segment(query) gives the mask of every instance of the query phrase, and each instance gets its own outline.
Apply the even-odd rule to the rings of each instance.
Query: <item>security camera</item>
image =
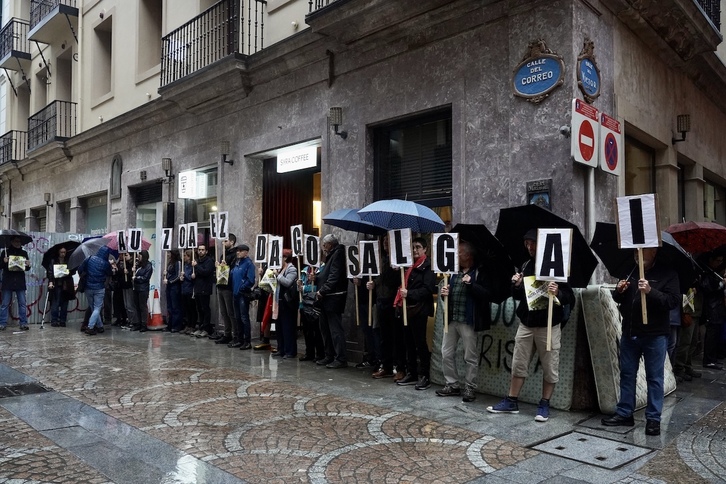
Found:
[[[559,130],[560,134],[567,138],[569,138],[571,134],[571,129],[569,125],[564,125],[559,128]]]

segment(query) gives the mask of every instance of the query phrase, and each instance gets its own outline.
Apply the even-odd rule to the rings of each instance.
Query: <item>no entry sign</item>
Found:
[[[604,113],[600,113],[600,144],[601,148],[600,157],[600,166],[603,171],[618,176],[622,175],[622,169],[624,162],[622,158],[622,134],[620,122]]]
[[[571,153],[574,161],[588,165],[596,168],[598,163],[599,135],[599,129],[598,110],[581,100],[577,99],[573,99],[572,104],[572,130]]]

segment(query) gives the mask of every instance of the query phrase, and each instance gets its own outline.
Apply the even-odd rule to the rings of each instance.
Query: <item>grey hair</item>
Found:
[[[328,243],[334,246],[338,245],[339,243],[338,239],[332,234],[328,234],[323,237],[322,242],[323,243]]]

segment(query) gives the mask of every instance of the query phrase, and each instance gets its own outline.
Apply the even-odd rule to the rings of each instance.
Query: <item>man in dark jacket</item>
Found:
[[[723,326],[726,322],[726,310],[725,297],[726,281],[723,276],[724,257],[716,252],[704,257],[707,269],[701,279],[699,287],[703,300],[703,317],[706,327],[703,345],[703,367],[716,370],[722,370],[723,366],[719,360],[722,356],[722,342]]]
[[[213,330],[211,323],[211,314],[210,301],[214,283],[215,271],[215,266],[214,261],[208,254],[206,245],[200,244],[197,249],[198,257],[192,263],[194,270],[191,277],[194,281],[194,296],[196,303],[199,325],[200,329],[193,334],[199,338],[208,336]]]
[[[3,256],[0,262],[0,269],[2,269],[2,304],[0,307],[0,331],[6,329],[9,311],[9,307],[12,301],[13,293],[17,295],[19,324],[21,330],[28,330],[26,296],[26,278],[25,273],[31,269],[28,253],[22,248],[20,237],[13,237],[10,242],[10,246],[3,250]]]
[[[471,402],[475,400],[475,381],[478,371],[478,363],[477,332],[489,329],[491,324],[489,303],[493,298],[495,290],[493,279],[487,277],[484,269],[476,264],[476,251],[470,243],[461,240],[458,251],[459,255],[460,273],[452,276],[448,285],[442,286],[439,292],[440,296],[449,296],[448,305],[448,332],[443,334],[442,345],[442,356],[443,372],[446,383],[443,389],[435,391],[438,396],[460,396],[459,376],[456,367],[456,351],[459,340],[461,339],[464,351],[464,359],[466,366],[463,397],[463,402]]]
[[[645,434],[654,436],[660,434],[660,424],[664,395],[664,366],[670,330],[669,312],[680,305],[682,301],[677,273],[667,265],[667,260],[657,261],[657,248],[642,248],[645,274],[645,278],[632,283],[629,279],[619,281],[613,294],[613,298],[619,305],[619,310],[622,316],[622,334],[620,344],[620,396],[615,415],[602,419],[602,424],[608,426],[633,426],[636,395],[636,383],[639,361],[643,357],[646,374],[647,388],[646,425]],[[645,294],[647,323],[643,322],[641,294]]]
[[[105,246],[100,248],[97,254],[84,260],[78,270],[79,275],[85,275],[86,279],[85,294],[89,307],[92,308],[92,313],[85,333],[89,335],[94,335],[103,331],[103,324],[101,318],[101,311],[104,300],[106,280],[109,275],[113,275],[116,271],[116,264],[109,262],[110,249]]]
[[[345,332],[342,323],[342,314],[345,308],[348,284],[345,263],[345,249],[334,235],[328,234],[322,239],[322,248],[326,255],[326,262],[317,280],[318,289],[316,293],[316,298],[323,307],[320,316],[320,325],[323,338],[326,357],[315,363],[335,369],[347,367],[347,360]]]
[[[496,405],[487,407],[487,411],[494,413],[518,413],[518,397],[527,376],[530,364],[536,349],[543,371],[542,395],[534,421],[545,422],[549,419],[549,402],[559,378],[558,368],[561,333],[560,323],[563,319],[563,306],[575,304],[574,294],[568,283],[547,282],[547,292],[556,297],[560,304],[555,304],[553,308],[552,320],[551,351],[546,351],[546,340],[548,316],[548,306],[542,309],[530,310],[526,299],[524,279],[535,275],[535,262],[537,239],[537,229],[532,229],[524,235],[524,244],[531,258],[523,266],[521,271],[512,277],[512,297],[520,302],[516,311],[520,322],[515,339],[515,346],[512,358],[512,374],[508,396]]]
[[[217,282],[217,292],[220,316],[223,324],[222,328],[217,327],[214,335],[209,338],[214,339],[216,344],[226,344],[230,347],[241,347],[241,337],[236,331],[236,324],[232,324],[235,317],[235,304],[232,292],[232,283],[230,278],[227,282]],[[216,267],[226,267],[227,270],[231,270],[232,266],[236,263],[236,236],[231,232],[223,242],[224,250],[224,256],[218,258],[219,260],[214,262]]]

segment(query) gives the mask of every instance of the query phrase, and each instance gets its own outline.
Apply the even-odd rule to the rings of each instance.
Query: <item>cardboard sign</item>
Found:
[[[372,277],[380,275],[381,271],[381,262],[379,241],[363,241],[359,242],[359,255],[361,268],[360,269],[360,276],[370,276]]]
[[[537,281],[547,281],[566,282],[570,274],[570,267],[573,229],[538,229],[536,257],[535,260],[535,277]]]
[[[293,256],[297,257],[303,255],[303,226],[302,224],[290,227],[291,237],[291,248]]]
[[[10,255],[8,258],[8,270],[13,271],[24,271],[26,267],[25,264],[26,258],[22,256],[14,255]]]
[[[126,239],[126,234],[125,230],[121,230],[117,231],[117,240],[118,250],[119,254],[127,253],[128,249]]]
[[[258,234],[256,238],[254,259],[254,263],[262,264],[267,262],[267,256],[268,242],[269,234]]]
[[[198,225],[195,221],[195,223],[187,223],[187,248],[197,248],[197,229]]]
[[[283,236],[269,236],[268,251],[268,269],[281,269],[283,262],[282,252],[283,248]]]
[[[66,264],[54,264],[53,266],[53,270],[54,278],[60,278],[68,276],[70,273],[68,269]]]
[[[139,253],[142,249],[142,229],[137,228],[133,228],[129,230],[128,252],[135,253]]]
[[[346,260],[347,278],[356,278],[360,277],[361,273],[360,274],[361,268],[359,257],[359,247],[355,245],[350,245],[345,248]]]
[[[228,212],[210,212],[210,236],[215,239],[219,239],[222,240],[228,238]]]
[[[436,233],[432,235],[433,248],[432,269],[435,273],[452,274],[457,274],[459,271],[459,258],[458,254],[459,240],[459,233]]]
[[[311,267],[320,267],[321,262],[320,241],[318,236],[306,234],[304,236],[304,263]]]
[[[172,250],[173,228],[162,228],[162,242],[161,247],[162,251],[168,251]]]
[[[411,243],[412,235],[411,229],[407,228],[406,229],[388,230],[389,240],[389,253],[391,257],[390,263],[392,267],[409,267],[413,265],[413,256]]]
[[[659,247],[661,242],[656,194],[645,194],[633,196],[617,197],[617,202],[618,220],[617,220],[619,247],[623,249],[636,248]]]
[[[187,230],[188,228],[186,224],[180,224],[178,227],[178,248],[181,249],[186,249],[187,247]]]

